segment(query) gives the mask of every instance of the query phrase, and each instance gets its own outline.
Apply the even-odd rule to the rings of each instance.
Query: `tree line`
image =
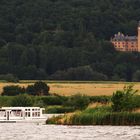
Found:
[[[44,79],[67,80],[111,80],[134,81],[140,81],[140,54],[136,52],[132,53],[127,53],[117,52],[109,41],[111,36],[121,30],[124,34],[137,35],[137,26],[140,19],[140,8],[139,10],[140,0],[107,0],[103,1],[99,0],[46,0],[28,0],[23,1],[17,0],[1,0],[0,3],[0,73],[0,79],[4,80],[15,81],[18,79]]]
[[[33,85],[29,85],[26,87],[21,87],[17,85],[12,85],[3,87],[3,92],[0,94],[3,96],[13,96],[26,94],[34,96],[46,96],[50,95],[49,92],[50,88],[46,83],[41,81],[39,81],[35,82]]]

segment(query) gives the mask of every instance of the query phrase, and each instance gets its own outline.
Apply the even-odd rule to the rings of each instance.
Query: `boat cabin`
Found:
[[[43,117],[43,110],[45,110],[44,108],[36,107],[3,107],[1,108],[0,109],[0,120],[23,120],[34,119],[38,119]]]

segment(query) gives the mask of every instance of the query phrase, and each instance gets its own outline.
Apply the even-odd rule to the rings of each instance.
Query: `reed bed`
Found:
[[[69,124],[76,125],[140,125],[140,113],[136,113],[124,112],[105,112],[107,113],[97,112],[99,113],[89,114],[91,113],[81,114],[76,114],[72,116],[70,121],[71,123]],[[66,120],[65,122],[67,122]]]
[[[54,124],[72,125],[130,125],[140,125],[140,113],[134,112],[112,112],[111,108],[109,107],[98,107],[94,109],[93,108],[87,109],[83,111],[79,111],[71,115],[66,115],[58,117],[54,117],[46,121],[48,122],[45,123],[49,124],[51,123]]]

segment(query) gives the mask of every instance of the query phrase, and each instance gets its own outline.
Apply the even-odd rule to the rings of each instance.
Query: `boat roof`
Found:
[[[40,109],[40,107],[3,107],[1,108],[0,109]]]

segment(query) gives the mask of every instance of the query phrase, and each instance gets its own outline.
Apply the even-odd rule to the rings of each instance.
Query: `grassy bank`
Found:
[[[81,112],[76,112],[73,114],[69,114],[62,116],[54,117],[46,121],[47,124],[55,124],[72,125],[140,125],[140,113],[134,112],[112,112],[110,107],[104,108],[106,107],[98,107],[93,109],[91,108],[87,109]]]
[[[5,106],[27,106],[25,105],[32,106],[38,106],[46,108],[46,113],[62,113],[73,112],[78,109],[79,110],[86,108],[89,104],[96,103],[96,102],[101,103],[109,103],[110,101],[110,96],[87,96],[83,95],[65,96],[54,95],[48,96],[33,96],[25,95],[21,95],[19,96],[0,96],[0,107]],[[27,103],[30,102],[30,104]]]
[[[61,113],[66,114],[64,116],[60,116],[51,118],[47,120],[46,124],[56,124],[77,125],[140,125],[140,95],[139,95],[137,90],[134,90],[132,85],[125,87],[121,91],[119,90],[114,93],[113,96],[90,96],[78,94],[70,96],[62,96],[55,94],[50,95],[46,96],[33,96],[25,94],[20,94],[16,96],[0,96],[0,107],[3,106],[37,106],[46,108],[46,113]]]
[[[124,87],[123,90],[119,91],[121,90],[116,91],[111,98],[110,103],[111,104],[107,104],[103,103],[99,105],[101,106],[90,106],[84,110],[80,111],[77,111],[72,114],[68,114],[63,116],[50,118],[45,122],[48,124],[56,124],[75,125],[140,125],[140,113],[138,110],[140,107],[140,96],[136,94],[138,93],[138,91],[133,89],[133,87],[131,84],[130,86]]]

